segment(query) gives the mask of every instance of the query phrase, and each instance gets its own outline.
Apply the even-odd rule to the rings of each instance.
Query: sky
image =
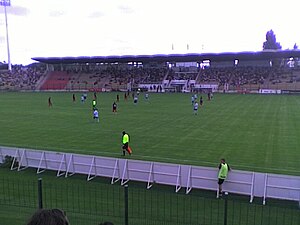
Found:
[[[248,51],[260,51],[265,40],[266,32],[272,29],[276,35],[277,41],[281,43],[283,49],[292,49],[296,42],[300,47],[300,27],[299,12],[300,4],[299,0],[282,1],[260,0],[153,0],[19,0],[11,0],[11,5],[7,9],[9,44],[12,64],[21,64],[25,65],[33,62],[31,57],[44,57],[130,55],[174,54],[199,53],[237,52]],[[0,5],[0,61],[7,61],[7,51],[4,7]]]

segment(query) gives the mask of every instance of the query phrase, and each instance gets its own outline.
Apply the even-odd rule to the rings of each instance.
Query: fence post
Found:
[[[43,204],[42,193],[42,178],[39,178],[38,181],[38,208],[41,209],[43,208]]]
[[[128,186],[127,183],[124,187],[124,191],[125,197],[124,195],[125,199],[124,197],[125,203],[125,225],[126,225],[130,224],[128,222]]]
[[[227,225],[227,220],[228,206],[228,194],[225,193],[224,200],[225,200],[224,203],[224,225]]]

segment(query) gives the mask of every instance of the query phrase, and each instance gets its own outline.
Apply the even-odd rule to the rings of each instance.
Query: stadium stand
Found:
[[[279,67],[255,67],[251,66],[251,67],[210,68],[208,68],[201,70],[198,78],[197,83],[204,84],[218,84],[220,91],[224,89],[224,85],[228,84],[230,90],[242,90],[255,91],[261,88],[267,89],[286,90],[299,90],[300,86],[298,82],[300,81],[300,75],[299,70],[295,69]]]
[[[35,64],[30,66],[15,65],[13,66],[11,71],[5,70],[7,71],[1,71],[0,74],[0,90],[35,90],[37,86],[42,79],[45,74],[45,68],[43,65]]]
[[[167,69],[165,68],[146,68],[148,69],[143,69],[140,71],[142,74],[143,75],[140,83],[146,83],[148,84],[162,82],[162,81],[165,76],[167,72]]]
[[[73,71],[69,72],[70,76],[69,80],[66,86],[66,90],[102,90],[103,88],[106,90],[127,90],[128,85],[135,86],[145,83],[149,84],[156,83],[161,83],[164,77],[167,70],[163,68],[142,68],[132,67],[126,68],[114,66],[108,66],[101,69],[97,70],[73,72]]]
[[[50,72],[47,76],[47,78],[42,85],[40,89],[41,90],[65,90],[71,76],[71,75],[66,72],[58,71],[53,71],[55,72]]]
[[[30,66],[26,67],[20,66],[13,66],[13,71],[2,71],[0,79],[0,90],[65,90],[114,91],[119,90],[123,91],[129,88],[135,88],[146,83],[149,87],[161,85],[165,88],[178,87],[192,91],[195,84],[201,85],[210,84],[214,84],[218,85],[218,90],[222,91],[225,85],[228,85],[228,90],[234,91],[245,90],[259,90],[260,88],[282,90],[300,90],[300,70],[295,68],[271,67],[256,67],[252,66],[244,67],[232,67],[216,68],[206,67],[197,71],[187,68],[173,68],[167,69],[166,67],[158,68],[148,68],[129,66],[124,67],[112,65],[89,69],[81,69],[62,71],[54,71],[46,73],[46,67],[41,66]]]
[[[296,69],[291,70],[291,69],[288,70],[286,69],[279,68],[275,70],[274,71],[270,76],[269,79],[265,82],[264,86],[267,88],[271,89],[290,90],[300,90],[300,84],[299,86],[300,78],[300,71]]]
[[[296,51],[264,52],[253,53],[237,53],[178,55],[128,56],[105,57],[53,58],[38,58],[33,60],[41,61],[34,66],[14,66],[12,71],[4,71],[0,72],[0,90],[68,90],[101,91],[125,91],[129,89],[143,88],[152,91],[158,90],[157,87],[162,87],[159,91],[174,91],[183,92],[200,91],[204,89],[216,91],[249,92],[258,92],[263,89],[295,91],[300,91],[300,75],[298,57],[300,52]],[[292,55],[295,59],[293,64],[289,63]],[[270,58],[275,57],[274,63]]]
[[[234,67],[229,68],[209,68],[201,70],[198,82],[201,83],[215,83],[219,84],[219,88],[222,89],[226,82],[228,83],[230,89],[236,89],[240,87],[256,89],[263,84],[265,80],[269,75],[272,69],[271,68],[249,67],[240,67],[242,68]]]

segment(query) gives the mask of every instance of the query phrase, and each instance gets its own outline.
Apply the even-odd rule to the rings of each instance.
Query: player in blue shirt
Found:
[[[195,102],[194,94],[191,98],[191,104],[194,105],[194,100]]]
[[[93,117],[95,121],[99,122],[99,114],[97,108],[95,108],[93,112]]]
[[[136,105],[138,102],[138,97],[136,96],[134,96],[134,104]]]

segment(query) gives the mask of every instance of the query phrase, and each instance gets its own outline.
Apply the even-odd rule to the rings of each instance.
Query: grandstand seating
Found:
[[[176,72],[172,70],[171,71],[168,76],[168,79],[177,80],[195,80],[197,78],[198,72]]]
[[[271,70],[270,68],[248,67],[244,67],[238,68],[233,67],[229,68],[210,68],[202,70],[200,73],[198,82],[203,83],[215,83],[219,84],[219,88],[222,89],[226,82],[227,84],[228,82],[230,90],[231,89],[245,88],[250,89],[257,89],[263,84],[265,80],[269,75]]]
[[[269,79],[265,82],[264,87],[270,89],[289,90],[300,90],[300,84],[299,86],[300,78],[300,71],[296,70],[287,70],[279,69],[270,75]]]
[[[67,72],[55,71],[54,72],[50,72],[47,76],[47,78],[40,88],[40,90],[65,90],[71,76]]]
[[[163,79],[167,73],[167,69],[163,68],[150,68],[148,69],[142,69],[144,70],[143,73],[144,75],[141,81],[141,83],[146,83],[150,84],[153,83],[153,84],[157,83],[161,83]]]
[[[167,71],[166,69],[160,69],[154,68],[146,69],[133,67],[129,69],[127,69],[110,66],[97,71],[72,72],[66,87],[67,90],[102,90],[103,88],[106,90],[127,90],[128,83],[134,86],[145,83],[150,84],[154,84],[161,83]]]
[[[11,71],[1,71],[0,74],[0,90],[35,90],[41,79],[42,80],[43,79],[45,72],[45,68],[43,65],[39,65],[33,64],[34,65],[27,66],[17,65],[13,65]]]
[[[59,84],[57,89],[78,90],[100,90],[104,89],[109,91],[112,90],[127,90],[127,86],[136,87],[142,84],[162,84],[164,80],[169,81],[163,87],[168,88],[178,85],[183,87],[183,88],[192,90],[194,84],[217,84],[219,86],[219,90],[223,90],[225,84],[228,84],[230,90],[257,90],[261,88],[275,89],[300,90],[300,86],[296,83],[300,81],[300,72],[294,72],[289,69],[265,67],[243,67],[209,68],[201,69],[199,72],[180,69],[181,70],[161,68],[137,68],[139,67],[122,68],[110,66],[101,70],[88,72],[69,72],[70,78],[63,78],[68,81],[65,87],[61,84],[63,79],[59,75],[60,80],[54,82]],[[194,80],[194,83],[189,82]]]
[[[164,88],[174,88],[179,91],[192,91],[195,85],[217,85],[219,91],[223,91],[225,86],[230,90],[237,91],[241,90],[254,91],[261,89],[271,89],[300,91],[300,70],[296,68],[254,67],[256,66],[240,67],[227,67],[221,68],[207,67],[203,69],[196,68],[174,67],[168,69],[165,67],[140,67],[129,65],[103,65],[96,67],[87,68],[82,66],[75,69],[66,68],[66,71],[55,71],[46,73],[46,68],[41,64],[36,64],[38,65],[25,67],[21,66],[13,66],[13,71],[2,71],[0,78],[0,90],[75,90],[104,91],[119,90],[123,91],[129,88],[136,88],[142,85],[148,88],[161,85]]]
[[[83,73],[79,73],[71,74],[71,76],[68,83],[67,84],[66,89],[69,90],[84,90],[99,89],[103,87],[103,80],[101,79],[105,79],[105,76],[101,75],[100,75],[97,73],[89,73],[85,72]]]

